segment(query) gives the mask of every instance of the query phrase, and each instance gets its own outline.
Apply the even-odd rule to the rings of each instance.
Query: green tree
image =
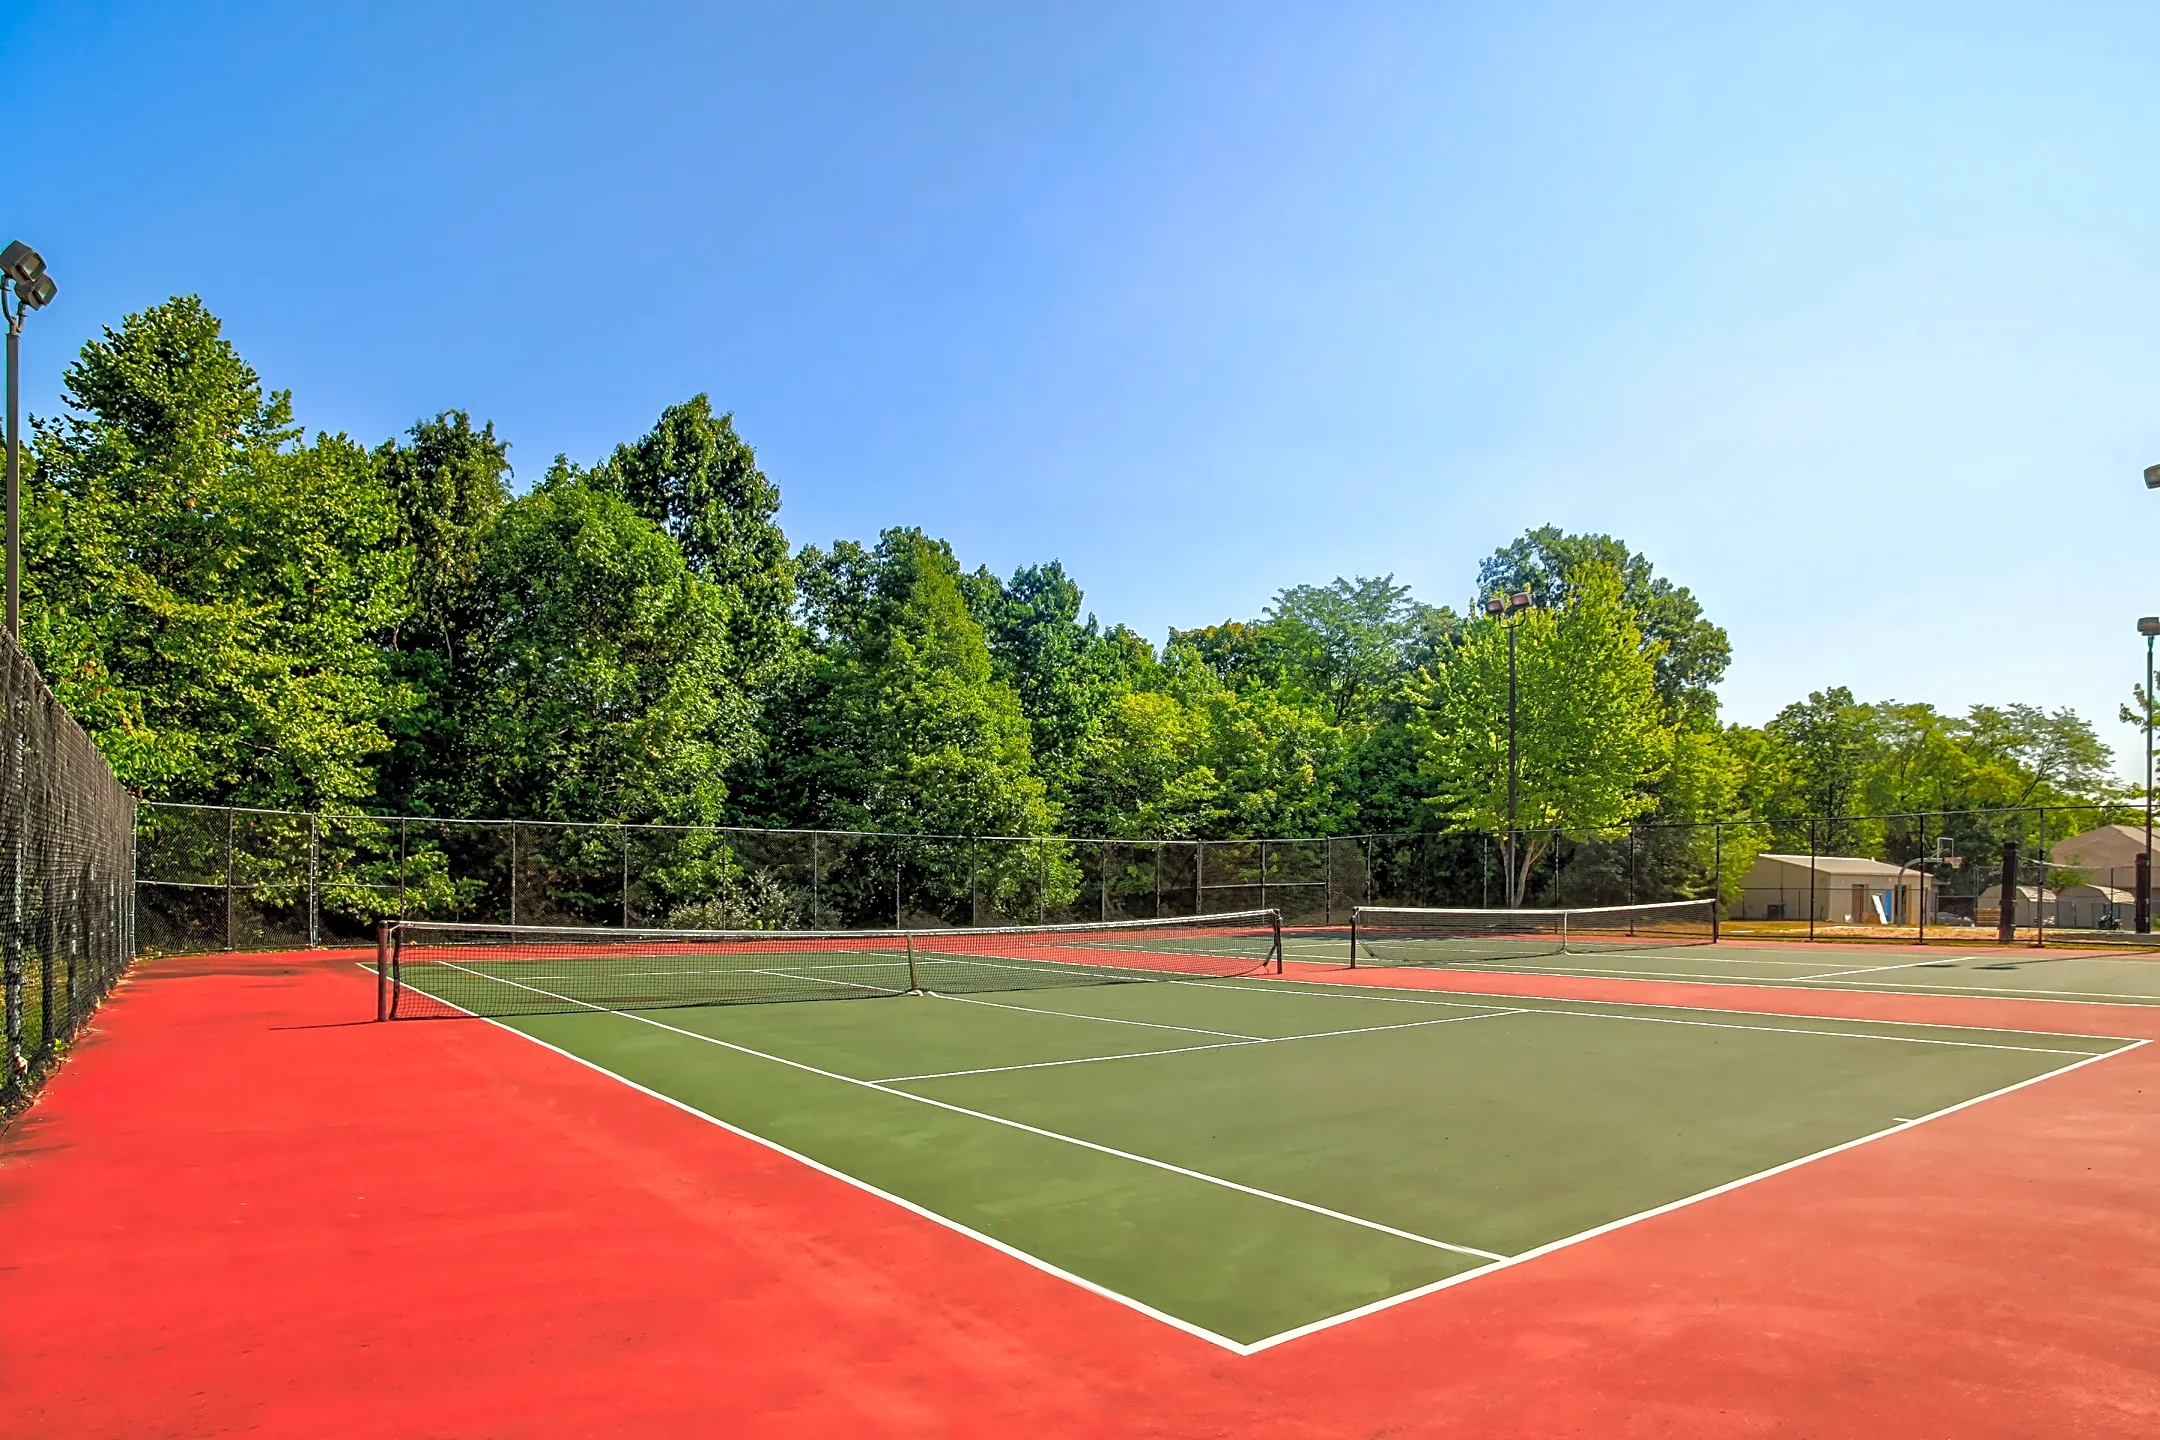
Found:
[[[1013,688],[995,678],[983,629],[965,604],[959,569],[947,545],[910,529],[885,531],[874,551],[843,541],[829,555],[808,546],[799,561],[812,631],[824,641],[824,649],[778,706],[800,722],[785,761],[789,813],[833,827],[961,834],[1047,834],[1056,817],[1033,766],[1028,725]]]
[[[393,752],[378,765],[377,798],[390,811],[430,813],[460,803],[469,759],[458,700],[480,681],[492,598],[483,585],[483,570],[494,527],[510,499],[508,449],[489,424],[476,430],[464,411],[447,411],[411,427],[406,445],[388,440],[374,452],[377,473],[396,510],[398,539],[410,563],[409,607],[383,639],[393,673],[409,687],[413,700],[393,729]]]
[[[69,416],[38,426],[26,514],[26,644],[60,697],[92,733],[125,782],[150,798],[328,809],[354,808],[373,792],[372,765],[407,697],[388,673],[375,639],[400,624],[407,604],[409,559],[396,545],[396,515],[365,450],[340,435],[304,442],[285,392],[267,392],[198,298],[186,295],[130,316],[86,345],[64,376]]]
[[[754,707],[737,681],[724,592],[692,573],[676,543],[621,499],[574,478],[557,477],[506,507],[495,524],[479,577],[488,602],[478,674],[466,678],[456,724],[466,741],[464,813],[543,818],[701,823],[719,820],[728,792],[727,772],[755,748]]]
[[[1567,596],[1555,607],[1529,611],[1519,620],[1519,827],[1529,833],[1517,859],[1519,890],[1558,828],[1594,830],[1622,825],[1647,813],[1655,802],[1653,787],[1672,761],[1673,740],[1657,685],[1655,646],[1646,646],[1625,597],[1622,573],[1609,563],[1587,563],[1573,573]],[[1454,823],[1490,833],[1505,833],[1508,823],[1508,638],[1501,624],[1473,618],[1449,661],[1420,686],[1421,712],[1412,724],[1420,742],[1421,773],[1431,785],[1433,811]]]
[[[1049,835],[1057,828],[1058,813],[1033,765],[1029,724],[1014,689],[995,675],[983,628],[968,607],[962,575],[948,545],[910,528],[885,531],[874,549],[843,540],[826,552],[808,546],[798,558],[806,624],[818,650],[773,697],[767,711],[771,750],[753,803],[764,817],[839,829],[954,836]],[[1015,847],[898,841],[872,846],[859,869],[889,876],[904,867],[912,890],[942,910],[979,900],[995,911],[1026,915],[1064,903],[1078,879],[1063,849],[1022,855]],[[856,901],[860,914],[883,914],[882,902]]]
[[[1371,717],[1412,672],[1412,655],[1429,646],[1437,618],[1388,577],[1339,579],[1326,586],[1296,586],[1279,591],[1266,617],[1275,640],[1279,667],[1322,703],[1330,721],[1336,725]]]
[[[1707,619],[1690,591],[1656,575],[1650,561],[1610,535],[1571,535],[1552,525],[1529,531],[1483,561],[1478,572],[1479,599],[1498,591],[1529,591],[1540,606],[1563,606],[1584,574],[1599,567],[1609,567],[1621,575],[1624,602],[1631,612],[1645,652],[1653,657],[1659,694],[1674,714],[1716,715],[1715,689],[1729,665],[1732,651],[1726,633]]]
[[[983,570],[964,578],[963,589],[971,612],[983,626],[996,677],[1013,688],[1030,723],[1033,757],[1053,796],[1062,796],[1071,783],[1082,743],[1093,723],[1118,692],[1131,652],[1105,640],[1093,615],[1082,621],[1083,592],[1057,561],[1019,568],[1008,583]]]
[[[732,413],[714,416],[709,398],[703,394],[666,409],[648,435],[618,448],[586,477],[596,487],[614,492],[677,540],[691,573],[719,587],[726,606],[730,645],[746,679],[761,682],[783,663],[794,637],[790,614],[795,592],[787,541],[775,519],[781,504],[778,488],[757,466],[754,450],[735,432]]]

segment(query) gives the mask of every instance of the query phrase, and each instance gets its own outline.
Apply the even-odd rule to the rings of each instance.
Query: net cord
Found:
[[[1711,906],[1714,915],[1714,901],[1704,898],[1591,907],[1558,907],[1546,909],[1527,907],[1504,908],[1456,907],[1360,906],[1353,910],[1352,925],[1356,928],[1362,915],[1444,916],[1482,917],[1506,915],[1520,915],[1528,917],[1559,916],[1564,927],[1569,916],[1589,917],[1607,914],[1640,914]]]
[[[635,927],[567,927],[456,922],[410,919],[390,922],[395,945],[409,932],[493,934],[565,939],[573,937],[751,941],[814,940],[856,940],[895,933],[913,939],[1113,933],[1132,931],[1157,931],[1183,924],[1267,923],[1279,937],[1280,911],[1270,908],[1187,916],[1043,925],[933,927],[903,930],[688,930]]]

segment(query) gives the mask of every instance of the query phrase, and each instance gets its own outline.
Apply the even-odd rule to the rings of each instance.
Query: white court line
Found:
[[[1014,1260],[1242,1357],[1402,1305],[1452,1287],[1722,1195],[1828,1157],[1972,1107],[2152,1043],[2142,1038],[1942,1109],[1661,1205],[1555,1240],[1532,1250],[1248,1343],[1239,1342],[1077,1274],[930,1209],[644,1085],[592,1061],[490,1017],[473,1017],[761,1147],[791,1158],[821,1174],[885,1200],[936,1225],[974,1239]],[[1648,1008],[1697,1009],[1701,1007],[1665,1006]],[[367,961],[360,961],[362,971],[372,974]]]
[[[822,1175],[890,1203],[936,1225],[979,1242],[1009,1258],[1240,1356],[1250,1353],[1246,1345],[1063,1268],[911,1200],[828,1165],[769,1138],[733,1124],[687,1102],[648,1087],[598,1063],[507,1024],[433,996],[447,1006],[735,1136],[801,1164]],[[360,961],[361,968],[372,975],[371,962]]]
[[[1939,998],[1986,998],[2015,999],[2047,1004],[2100,1005],[2148,1009],[2160,1004],[2160,996],[1951,983],[1932,984],[1907,982],[1889,988],[1857,980],[1823,982],[1861,994]],[[1607,977],[1758,991],[1797,985],[1792,977],[1729,979],[1710,974],[1593,967],[1572,965],[1547,967],[1536,970],[1489,970],[1474,973],[1536,975],[1579,978]],[[1288,983],[1310,985],[1340,983],[1285,977]],[[1652,1002],[1611,1001],[1602,1003],[1621,1005],[1646,1005]],[[1990,1028],[1954,1025],[1949,1028]],[[1924,1022],[1874,1022],[1916,1024]],[[1665,1007],[1703,1009],[1708,1007]]]
[[[2114,1051],[2102,1052],[1984,1094],[1697,1193],[1558,1239],[1495,1263],[1469,1270],[1430,1284],[1263,1338],[1242,1348],[1246,1356],[1413,1301],[1463,1283],[1511,1268],[1638,1223],[1686,1208],[1888,1136],[1897,1135],[1921,1123],[1936,1120],[2151,1043],[2143,1038]]]
[[[1574,1001],[1549,997],[1509,995],[1488,998],[1548,1002],[1527,1008],[1520,1013],[1553,1014],[1602,1019],[1623,1020],[1841,1038],[1894,1041],[1975,1048],[2086,1055],[2087,1051],[1931,1039],[1857,1031],[1819,1030],[1799,1026],[1751,1025],[1734,1022],[1692,1021],[1653,1016],[1608,1013],[1603,1010],[1567,1008],[1573,1006],[1603,1005],[1624,1008],[1683,1010],[1693,1014],[1732,1014],[1737,1012],[1623,1001]],[[1379,987],[1357,987],[1382,993],[1361,995],[1342,989],[1319,989],[1330,982],[1293,980],[1268,982],[1272,987],[1287,984],[1310,987],[1303,992],[1327,998],[1368,998],[1379,1002],[1451,1006],[1454,1002],[1414,997],[1411,993]],[[1848,1017],[1796,1015],[1795,1019],[1843,1020],[1853,1023],[1971,1031],[1991,1028],[1932,1022],[1852,1020]],[[1208,987],[1240,993],[1302,993],[1295,991],[1255,991],[1245,986],[1212,985]],[[2130,1038],[2062,1032],[2072,1037],[2120,1041]],[[2057,1032],[2003,1031],[1999,1033],[2036,1034]]]
[[[1081,1015],[1070,1012],[984,1000],[978,997],[939,994],[937,998],[1004,1010],[1074,1019],[1086,1019],[1104,1023],[1198,1034],[1243,1042],[1258,1042],[1265,1037],[1193,1027],[1104,1016]]]
[[[1470,1015],[1286,1036],[1247,1038],[1143,1052],[1131,1052],[908,1076],[888,1077],[875,1083],[894,1084],[1106,1062],[1110,1061],[1184,1054],[1226,1048],[1236,1048],[1428,1027],[1507,1015],[1534,1013],[1526,1010],[1496,1010]]]
[[[790,980],[806,980],[832,986],[864,991],[874,995],[895,996],[907,993],[889,986],[874,986],[852,981],[807,974],[797,971],[783,971],[764,969],[757,969],[738,973],[760,974],[771,978]]]
[[[687,1038],[829,1079],[987,1122],[1171,1173],[1441,1250],[1491,1260],[1507,1258],[1493,1252],[1439,1240],[1351,1214],[1134,1153],[870,1081],[852,1077],[733,1042],[670,1025],[640,1013],[609,1009],[510,980],[469,970],[473,974],[601,1014],[613,1015]],[[453,962],[437,961],[448,968],[465,969]]]
[[[1109,1061],[1177,1055],[1228,1048],[1239,1048],[1267,1042],[1256,1040],[1231,1040],[1139,1052],[1122,1053],[933,1073],[884,1077],[873,1083],[881,1085],[894,1085],[919,1081],[938,1080],[990,1074],[1100,1063]]]
[[[1845,976],[1877,973],[1916,968],[1942,968],[1957,963],[1957,959],[1975,957],[1936,957],[1925,960],[1878,966],[1845,969],[1788,977],[1793,982],[1840,978]]]

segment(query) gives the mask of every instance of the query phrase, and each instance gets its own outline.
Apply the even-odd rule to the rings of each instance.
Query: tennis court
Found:
[[[2068,945],[1996,944],[1991,933],[1979,932],[1918,946],[1848,945],[1722,939],[1713,944],[1702,930],[1669,942],[1654,931],[1638,936],[1589,934],[1557,944],[1551,936],[1520,935],[1502,939],[1406,926],[1400,935],[1361,947],[1357,965],[1393,965],[1603,978],[1928,995],[2010,998],[2130,1005],[2160,1005],[2160,951],[2102,951]],[[1354,942],[1345,932],[1287,933],[1283,951],[1288,960],[1321,966],[1349,966]]]
[[[2142,1043],[2115,1037],[1480,995],[1276,975],[1272,927],[1247,914],[1195,923],[929,936],[536,939],[533,933],[416,927],[391,968],[386,1001],[402,1014],[482,1012],[536,1041],[1166,1323],[1242,1353],[1266,1348],[2046,1077]],[[1564,974],[1583,962],[1724,964],[1726,947],[1684,946],[1545,958]],[[711,1003],[854,995],[855,1003]],[[1297,962],[1314,937],[1289,937],[1282,954]]]

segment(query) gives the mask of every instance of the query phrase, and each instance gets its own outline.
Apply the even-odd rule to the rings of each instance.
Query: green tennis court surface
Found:
[[[957,996],[905,995],[838,1004],[764,1004],[514,1015],[499,1022],[1178,1324],[1244,1349],[2122,1048],[2116,1039],[1441,994],[1253,979],[1206,979]]]
[[[1598,977],[2009,998],[2055,999],[2087,1003],[2160,1004],[2160,952],[2109,954],[2060,947],[2000,946],[1976,934],[1968,944],[1931,942],[1924,952],[1875,946],[1795,945],[1755,946],[1729,940],[1710,946],[1615,949],[1609,952],[1512,954],[1492,953],[1448,942],[1434,943],[1419,960],[1430,966]],[[1285,936],[1285,958],[1315,964],[1346,965],[1349,943],[1341,937],[1293,934]]]

